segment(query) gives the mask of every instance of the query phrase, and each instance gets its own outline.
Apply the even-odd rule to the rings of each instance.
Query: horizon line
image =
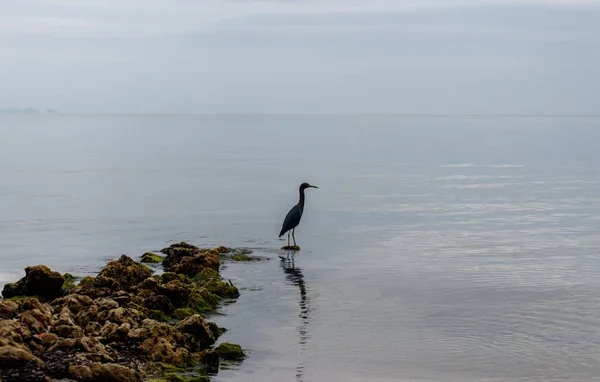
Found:
[[[0,113],[0,115],[19,116],[35,117],[36,116],[351,116],[408,117],[600,117],[600,113],[597,114],[593,113],[216,113],[164,112],[62,112],[48,113],[42,112],[34,114],[18,113]]]

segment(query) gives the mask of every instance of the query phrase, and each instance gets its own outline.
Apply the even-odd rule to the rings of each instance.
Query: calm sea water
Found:
[[[230,330],[222,339],[243,344],[250,356],[243,364],[221,371],[216,381],[462,381],[600,381],[600,128],[600,119],[591,118],[324,116],[125,116],[115,117],[49,116],[5,117],[0,117],[0,283],[17,280],[25,266],[42,263],[61,271],[84,275],[96,272],[107,260],[124,253],[134,256],[183,240],[202,245],[248,246],[271,260],[249,264],[229,264],[222,272],[244,290],[237,303],[224,307],[216,320]],[[277,234],[286,211],[297,201],[297,186],[305,180],[321,187],[309,191],[304,217],[296,236],[301,249],[293,263],[280,261]]]

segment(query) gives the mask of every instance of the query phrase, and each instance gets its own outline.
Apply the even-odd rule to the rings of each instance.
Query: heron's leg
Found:
[[[290,245],[290,233],[292,232],[288,231],[288,248]]]
[[[295,246],[297,246],[295,239],[295,234],[294,236],[295,232],[295,228],[293,229],[292,230],[292,234],[294,245]]]

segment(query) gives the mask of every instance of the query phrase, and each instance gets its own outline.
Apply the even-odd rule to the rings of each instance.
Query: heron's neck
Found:
[[[302,207],[304,207],[305,201],[305,194],[304,189],[302,189],[300,190],[299,205]]]

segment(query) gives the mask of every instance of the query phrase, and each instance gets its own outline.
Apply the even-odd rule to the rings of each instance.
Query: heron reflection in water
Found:
[[[301,268],[295,266],[293,258],[289,259],[281,258],[281,265],[284,271],[287,280],[300,289],[300,298],[299,302],[300,312],[300,324],[298,328],[298,332],[300,338],[299,342],[301,350],[301,356],[304,357],[306,353],[306,345],[310,337],[308,331],[308,327],[310,316],[312,310],[310,306],[310,300],[307,295],[307,292],[303,274]],[[300,359],[296,369],[296,377],[297,381],[302,382],[305,368],[304,362]]]

